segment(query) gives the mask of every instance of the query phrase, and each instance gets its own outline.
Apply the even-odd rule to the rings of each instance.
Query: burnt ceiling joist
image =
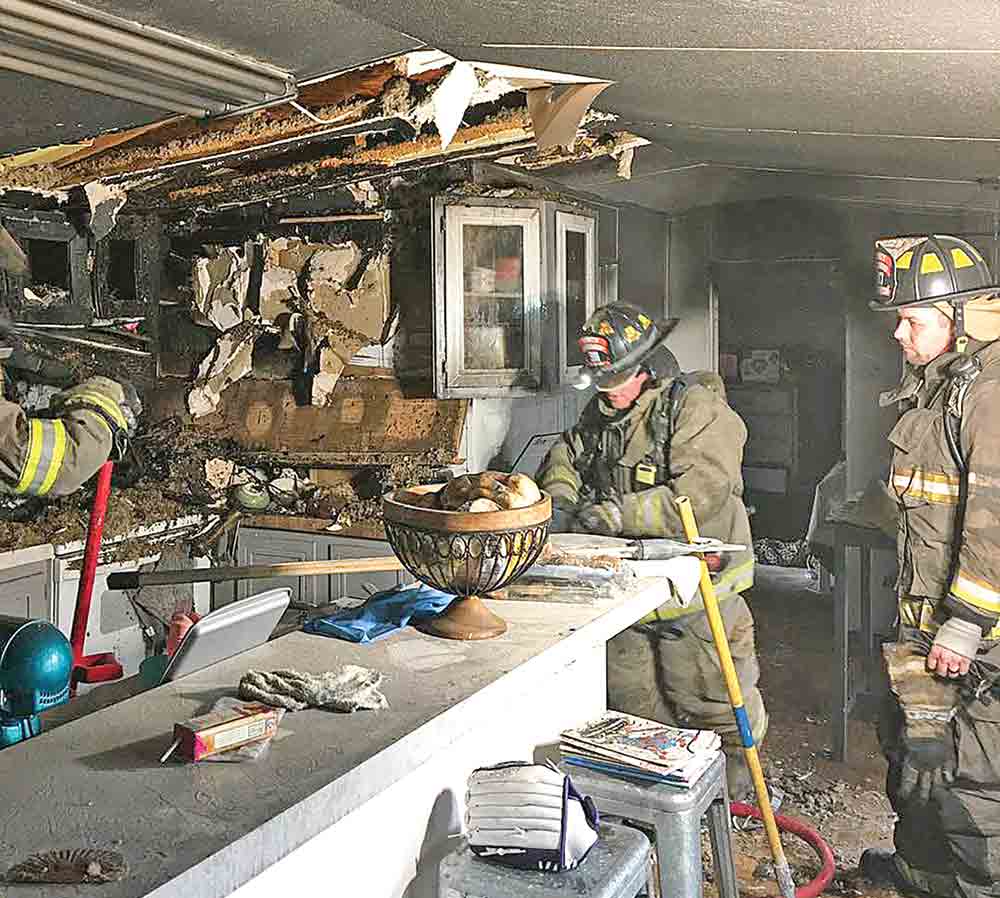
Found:
[[[326,79],[300,89],[300,109],[279,105],[237,117],[209,121],[178,117],[93,141],[93,146],[50,161],[7,168],[0,159],[0,185],[68,192],[71,205],[79,201],[79,188],[97,181],[127,191],[130,210],[182,214],[190,210],[210,211],[275,200],[457,160],[506,154],[517,167],[538,169],[560,162],[611,155],[630,165],[630,150],[646,141],[631,135],[610,134],[614,118],[588,108],[608,82],[509,68],[480,70],[433,51],[405,56]]]

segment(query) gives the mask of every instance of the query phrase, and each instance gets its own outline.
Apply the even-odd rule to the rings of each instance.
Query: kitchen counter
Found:
[[[213,898],[234,893],[243,898],[284,894],[375,898],[433,896],[436,862],[460,831],[466,778],[474,767],[505,760],[530,758],[537,746],[556,740],[561,729],[600,713],[605,703],[605,642],[662,602],[665,582],[646,579],[621,598],[599,604],[488,603],[509,622],[507,634],[481,643],[431,638],[410,628],[368,646],[295,632],[190,676],[91,714],[0,753],[3,810],[0,814],[0,849],[10,864],[46,848],[110,847],[125,855],[131,871],[123,881],[85,890],[102,898]],[[158,763],[170,743],[172,723],[204,712],[218,697],[231,693],[245,670],[286,668],[320,672],[350,662],[382,671],[389,709],[348,715],[312,710],[287,715],[267,755],[255,763]],[[17,886],[22,898],[61,898],[83,894],[76,886]]]

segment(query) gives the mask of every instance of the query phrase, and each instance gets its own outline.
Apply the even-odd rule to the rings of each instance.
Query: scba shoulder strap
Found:
[[[964,412],[964,403],[968,390],[981,373],[982,368],[981,363],[976,356],[963,356],[950,365],[948,372],[948,385],[942,406],[944,423],[944,431],[949,450],[959,472],[964,475],[967,471],[967,464],[961,445],[961,425]]]
[[[671,444],[676,430],[677,420],[687,391],[690,386],[699,382],[699,377],[697,371],[675,377],[669,389],[660,399],[656,412],[651,416],[650,425],[655,458],[650,460],[657,465],[656,485],[662,485],[670,481]]]

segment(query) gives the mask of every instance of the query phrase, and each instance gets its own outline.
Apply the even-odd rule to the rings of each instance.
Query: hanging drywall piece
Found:
[[[332,347],[324,346],[318,352],[318,370],[313,378],[311,388],[311,404],[315,406],[324,406],[328,404],[338,381],[346,365],[345,361]]]
[[[212,247],[209,255],[195,260],[193,275],[195,320],[201,323],[209,323],[222,332],[228,331],[243,321],[250,279],[251,260],[250,255],[244,248],[224,247]]]
[[[455,63],[451,71],[443,80],[433,94],[434,120],[440,136],[442,150],[447,148],[452,141],[460,125],[471,100],[478,87],[478,79],[475,69],[467,63],[459,61]]]
[[[612,82],[597,82],[593,83],[565,85],[557,95],[552,87],[537,88],[526,91],[528,109],[532,122],[538,149],[544,149],[561,146],[571,149],[578,130],[591,104],[598,95],[610,86]]]
[[[127,200],[127,193],[121,186],[110,186],[98,181],[93,181],[85,185],[84,189],[90,208],[90,215],[88,226],[95,239],[100,240],[107,236],[115,226],[118,214]]]
[[[612,156],[616,161],[616,173],[618,177],[626,180],[630,180],[632,176],[632,169],[635,151],[635,147],[628,147],[617,153],[612,152]]]
[[[260,292],[260,315],[266,321],[276,322],[283,315],[290,315],[299,296],[298,287],[298,273],[290,269],[275,267],[265,267],[262,273]]]
[[[221,335],[212,351],[201,361],[194,385],[187,398],[188,409],[193,418],[198,418],[210,414],[219,407],[222,393],[233,383],[251,373],[254,343],[262,330],[257,322],[245,322]]]
[[[325,303],[335,296],[345,291],[361,260],[362,254],[357,244],[350,242],[325,246],[314,253],[309,260],[306,271],[305,286],[309,302],[315,305]]]

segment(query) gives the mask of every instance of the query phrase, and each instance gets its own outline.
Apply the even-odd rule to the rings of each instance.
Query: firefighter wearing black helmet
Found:
[[[1000,691],[992,678],[1000,678],[1000,334],[1000,299],[986,262],[973,245],[952,236],[890,238],[876,243],[876,298],[871,307],[896,314],[895,336],[907,361],[901,386],[881,397],[881,404],[903,410],[889,437],[893,452],[888,487],[898,513],[898,637],[884,652],[892,695],[880,725],[880,738],[889,763],[887,791],[897,816],[894,853],[870,850],[862,856],[861,871],[874,883],[941,896],[994,896],[1000,894]]]
[[[633,306],[617,303],[598,309],[583,326],[578,342],[585,362],[580,385],[596,384],[598,392],[584,410],[578,423],[550,450],[537,475],[539,485],[553,497],[555,529],[631,537],[685,537],[674,499],[682,494],[690,497],[702,534],[749,547],[752,539],[742,495],[741,457],[747,434],[743,421],[726,404],[721,378],[713,374],[684,375],[665,342],[674,322],[657,323]],[[685,609],[669,601],[638,624],[612,640],[608,648],[608,694],[610,707],[676,725],[715,729],[723,735],[733,796],[749,790],[737,731],[706,619],[698,601]],[[753,732],[758,745],[765,735],[768,720],[757,684],[759,674],[751,613],[741,594],[753,583],[753,555],[748,551],[726,556],[724,567],[713,576]]]

